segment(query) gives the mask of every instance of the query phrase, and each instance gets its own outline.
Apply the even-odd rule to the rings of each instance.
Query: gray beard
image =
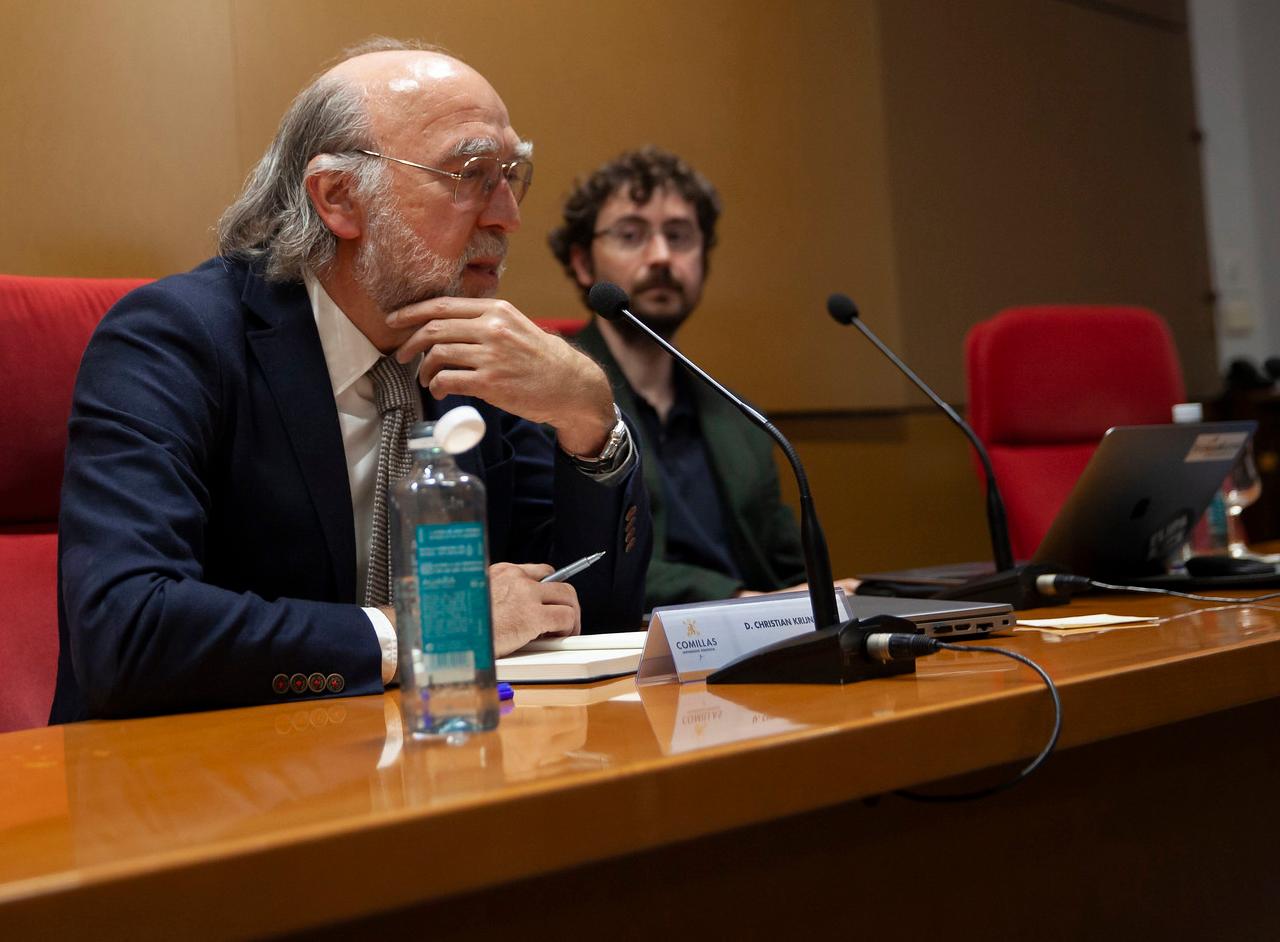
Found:
[[[355,264],[355,279],[383,313],[389,313],[411,304],[444,296],[461,296],[464,269],[475,258],[506,255],[506,238],[504,234],[484,231],[477,232],[459,259],[451,260],[430,250],[412,230],[395,207],[388,205],[375,205],[372,209],[369,236],[360,247]],[[499,268],[499,277],[505,268],[505,264]]]

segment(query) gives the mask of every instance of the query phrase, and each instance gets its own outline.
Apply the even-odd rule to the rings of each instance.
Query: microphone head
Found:
[[[622,311],[629,306],[629,296],[622,288],[611,282],[603,281],[595,283],[590,289],[587,298],[590,308],[597,314],[609,321],[615,321],[622,317]]]
[[[833,293],[827,299],[827,309],[831,317],[837,322],[843,325],[849,325],[860,316],[854,301],[846,295],[839,293]]]

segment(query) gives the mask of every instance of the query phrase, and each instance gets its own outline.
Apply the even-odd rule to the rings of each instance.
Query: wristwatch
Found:
[[[599,473],[612,470],[623,446],[629,440],[629,433],[616,402],[613,406],[616,420],[608,435],[602,451],[596,457],[587,457],[566,452],[577,467],[584,472]]]

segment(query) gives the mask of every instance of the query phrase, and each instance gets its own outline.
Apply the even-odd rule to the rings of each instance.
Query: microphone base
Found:
[[[916,633],[915,623],[893,616],[881,615],[860,621],[851,620],[832,627],[820,629],[780,641],[742,656],[710,674],[706,679],[707,684],[765,684],[776,683],[799,684],[846,684],[915,672],[915,660],[882,662],[868,658],[865,653],[865,640],[868,634],[881,632]]]
[[[1025,564],[991,574],[968,580],[958,585],[946,587],[931,595],[933,599],[1001,603],[1008,603],[1016,610],[1021,610],[1066,604],[1070,599],[1060,595],[1053,596],[1043,594],[1035,588],[1036,576],[1063,572],[1052,566],[1037,564]]]

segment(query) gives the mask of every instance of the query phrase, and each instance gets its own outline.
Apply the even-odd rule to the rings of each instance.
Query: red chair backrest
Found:
[[[1168,423],[1172,406],[1186,396],[1175,348],[1166,325],[1156,313],[1140,307],[1092,305],[1050,305],[1007,309],[970,329],[966,342],[969,420],[988,448],[1008,514],[1014,555],[1023,559],[1032,556],[1106,430],[1112,426]]]
[[[139,279],[46,278],[0,275],[0,430],[0,614],[0,731],[43,725],[47,720],[56,673],[58,640],[56,606],[56,526],[68,417],[75,376],[88,338],[107,309],[126,292],[147,282]]]
[[[0,401],[5,405],[0,410],[0,527],[11,523],[56,522],[67,424],[74,380],[87,340],[106,310],[124,294],[147,281],[138,279],[46,278],[0,275]]]
[[[561,318],[553,318],[551,319],[535,319],[535,323],[545,331],[566,338],[572,337],[587,326],[588,320]]]

